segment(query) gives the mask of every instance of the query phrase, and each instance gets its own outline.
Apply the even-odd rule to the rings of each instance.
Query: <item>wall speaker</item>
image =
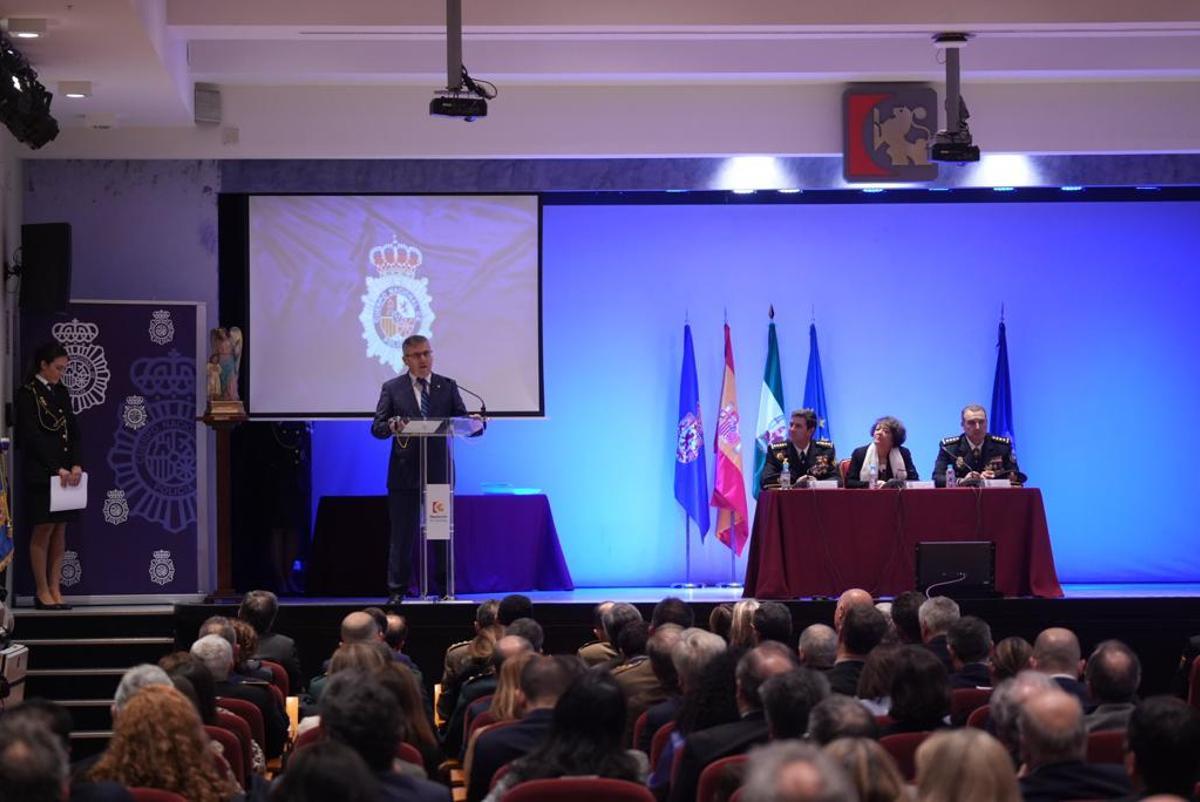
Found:
[[[71,227],[69,223],[41,223],[22,225],[20,307],[30,311],[51,312],[64,310],[69,302],[71,278]]]
[[[916,588],[924,592],[935,586],[936,594],[954,597],[994,597],[995,543],[990,541],[945,541],[941,542],[919,542],[916,548]]]

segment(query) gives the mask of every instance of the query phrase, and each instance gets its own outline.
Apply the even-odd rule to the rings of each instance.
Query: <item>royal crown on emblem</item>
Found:
[[[163,321],[170,320],[170,312],[167,310],[155,310],[152,314],[153,319],[157,321]]]
[[[69,322],[57,323],[52,326],[51,333],[55,340],[64,345],[79,345],[91,343],[99,335],[99,328],[97,324],[81,322],[77,318]]]
[[[141,394],[145,396],[188,396],[194,393],[197,381],[195,360],[181,355],[178,351],[172,350],[166,357],[141,358],[134,361],[130,370],[130,378]]]
[[[381,276],[400,274],[412,277],[423,261],[423,254],[419,248],[399,242],[394,236],[391,242],[373,247],[369,253],[369,262]]]

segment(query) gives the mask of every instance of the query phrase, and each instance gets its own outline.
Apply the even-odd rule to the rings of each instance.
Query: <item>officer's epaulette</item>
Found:
[[[943,438],[941,442],[944,445],[951,445],[960,442],[962,435],[956,435]]]
[[[1011,439],[1007,437],[991,434],[989,433],[988,438],[994,442],[1005,444],[1011,444]]]
[[[470,640],[464,640],[452,644],[447,648],[447,652],[462,648],[469,646],[472,641]]]
[[[832,448],[833,444],[831,440],[825,439],[818,439],[813,441],[815,445],[823,447],[828,447]]]
[[[788,444],[785,440],[784,442],[775,443],[771,443],[769,447],[774,450],[783,451],[787,449]]]

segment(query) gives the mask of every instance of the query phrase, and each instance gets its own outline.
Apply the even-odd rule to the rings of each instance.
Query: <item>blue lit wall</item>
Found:
[[[712,430],[722,365],[721,324],[725,313],[733,329],[744,438],[752,437],[765,351],[767,304],[776,307],[786,402],[792,408],[802,399],[809,317],[815,307],[834,439],[842,456],[866,441],[869,423],[883,413],[903,419],[922,479],[929,477],[939,437],[956,433],[962,404],[990,400],[999,306],[1006,304],[1018,454],[1025,471],[1044,494],[1060,579],[1069,582],[1200,581],[1200,494],[1193,490],[1190,410],[1200,395],[1200,328],[1195,321],[1200,290],[1195,238],[1200,228],[1200,203],[1075,203],[927,205],[546,206],[544,217],[544,356],[547,420],[494,422],[485,438],[459,445],[460,493],[497,480],[547,491],[570,568],[579,586],[666,584],[684,577],[683,516],[672,496],[673,444],[684,315],[693,322],[711,475]],[[314,495],[383,493],[387,444],[370,438],[365,422],[316,424],[314,434]],[[718,581],[730,577],[729,552],[711,537],[692,546],[693,580]],[[469,383],[470,365],[437,364],[438,370]]]

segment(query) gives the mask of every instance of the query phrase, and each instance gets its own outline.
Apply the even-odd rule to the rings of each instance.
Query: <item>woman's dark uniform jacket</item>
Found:
[[[61,382],[51,385],[35,378],[19,388],[16,394],[17,445],[20,450],[24,505],[21,513],[29,523],[67,522],[76,519],[79,511],[49,512],[50,480],[61,469],[69,470],[79,462],[79,428],[71,407],[69,392]]]

